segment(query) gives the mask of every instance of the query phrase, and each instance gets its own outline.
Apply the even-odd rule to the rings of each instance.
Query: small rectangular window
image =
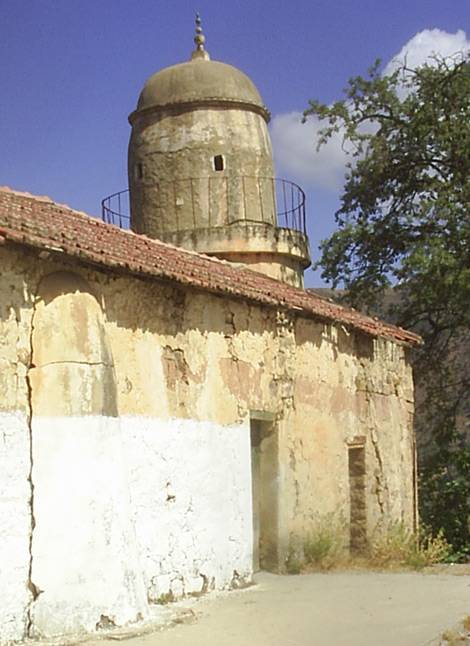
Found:
[[[135,178],[140,180],[141,179],[142,179],[144,174],[144,170],[143,163],[140,162],[136,164],[135,169]]]
[[[350,548],[352,553],[363,553],[367,547],[367,520],[366,497],[366,476],[365,447],[360,445],[353,445],[349,447],[348,454],[349,483],[350,487]]]
[[[213,160],[214,164],[214,170],[217,171],[223,171],[224,169],[224,159],[223,155],[216,155]]]

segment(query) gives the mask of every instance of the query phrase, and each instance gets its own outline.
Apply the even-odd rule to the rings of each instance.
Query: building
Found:
[[[373,533],[398,520],[412,528],[416,520],[415,446],[412,427],[413,387],[407,348],[420,341],[418,336],[323,299],[301,288],[302,269],[309,261],[305,232],[293,226],[278,226],[266,112],[252,83],[239,71],[208,60],[199,24],[193,61],[160,72],[147,83],[133,116],[129,160],[132,232],[95,219],[49,200],[7,190],[0,190],[0,493],[1,641],[75,633],[139,621],[162,599],[242,585],[259,567],[282,573],[290,556],[321,519],[336,522],[345,545],[361,551]],[[108,199],[106,218],[122,217]],[[301,213],[302,202],[293,204],[291,218]],[[185,94],[195,82],[194,97]],[[177,87],[180,71],[186,82]]]

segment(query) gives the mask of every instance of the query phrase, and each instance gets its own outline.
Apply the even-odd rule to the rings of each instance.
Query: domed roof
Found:
[[[138,111],[153,107],[173,105],[184,103],[213,101],[232,102],[250,104],[266,111],[259,93],[252,81],[243,72],[232,66],[221,62],[209,60],[205,58],[194,58],[193,60],[162,69],[148,79],[140,95],[137,107]]]

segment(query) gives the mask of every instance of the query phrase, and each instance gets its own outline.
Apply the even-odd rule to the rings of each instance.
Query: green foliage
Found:
[[[410,294],[420,293],[419,303],[426,307],[417,307],[413,301],[408,304],[407,319],[419,323],[437,312],[437,299],[442,299],[451,309],[452,315],[469,324],[469,308],[461,308],[463,298],[470,300],[470,224],[468,212],[470,197],[470,61],[466,58],[459,62],[441,60],[414,70],[398,69],[392,76],[380,76],[378,62],[369,71],[369,78],[356,77],[350,80],[345,99],[329,107],[312,100],[304,118],[314,114],[329,123],[321,132],[319,146],[337,132],[342,133],[351,155],[341,206],[336,215],[338,229],[329,240],[323,242],[321,264],[324,278],[336,285],[343,283],[355,303],[363,305],[373,302],[377,293],[394,281],[405,281]]]
[[[451,447],[437,453],[425,464],[420,475],[420,487],[422,494],[421,514],[423,521],[433,527],[443,527],[453,549],[449,556],[449,561],[470,560],[470,445],[458,447]]]
[[[389,76],[381,75],[379,61],[372,67],[367,78],[357,77],[349,81],[345,99],[328,106],[312,100],[304,118],[315,115],[327,123],[320,136],[319,147],[337,132],[343,136],[350,158],[340,207],[336,214],[337,232],[321,243],[323,278],[346,289],[348,303],[367,310],[380,302],[386,289],[393,285],[400,293],[387,314],[399,325],[419,331],[426,344],[414,354],[415,380],[421,393],[416,412],[419,436],[430,438],[420,454],[422,515],[436,532],[442,526],[449,541],[453,541],[460,552],[470,551],[468,524],[470,473],[464,452],[459,444],[459,421],[468,414],[470,385],[470,58],[468,53],[448,59],[436,59],[413,71],[404,65]]]

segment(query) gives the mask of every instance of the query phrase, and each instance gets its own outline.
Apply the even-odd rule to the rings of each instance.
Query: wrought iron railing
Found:
[[[195,192],[200,190],[201,182],[207,182],[205,188],[208,192],[208,204],[213,202],[211,192],[214,198],[220,194],[221,183],[225,183],[225,195],[228,195],[227,184],[236,182],[236,188],[240,203],[244,206],[236,219],[228,217],[228,224],[250,224],[261,222],[274,224],[273,209],[276,204],[277,226],[281,228],[294,229],[306,235],[305,198],[305,192],[296,184],[285,179],[246,176],[228,177],[188,178],[162,183],[156,187],[167,195],[171,194],[175,195],[183,185],[193,200]],[[130,215],[129,190],[127,189],[108,196],[101,201],[102,213],[102,220],[122,228],[130,228]],[[175,231],[182,230],[188,227],[180,226],[175,222]],[[254,211],[260,216],[257,220],[249,215]],[[209,216],[209,226],[221,226],[211,222]],[[253,184],[257,187],[257,191],[253,192]]]
[[[130,214],[129,193],[129,189],[117,192],[106,197],[101,202],[101,217],[104,222],[126,229],[130,229]]]

